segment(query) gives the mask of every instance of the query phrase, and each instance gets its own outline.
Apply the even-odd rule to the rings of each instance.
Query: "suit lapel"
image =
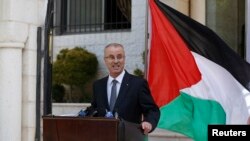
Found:
[[[123,101],[125,97],[128,89],[130,85],[129,82],[129,77],[130,73],[129,75],[126,71],[124,77],[125,78],[123,78],[120,89],[119,94],[117,98],[116,103],[114,109],[118,109],[116,108],[120,106],[119,105],[122,103],[122,99]]]
[[[104,81],[100,84],[102,84],[101,88],[102,94],[101,94],[103,98],[101,99],[104,99],[104,104],[106,108],[106,109],[110,109],[108,101],[107,90],[107,85],[108,77],[106,77],[102,80]]]

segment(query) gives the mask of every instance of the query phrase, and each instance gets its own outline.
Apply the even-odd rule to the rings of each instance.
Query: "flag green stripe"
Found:
[[[226,116],[225,112],[222,107],[218,102],[211,100],[206,100],[193,97],[185,93],[181,92],[179,96],[167,105],[163,106],[160,108],[161,112],[161,115],[160,120],[158,124],[158,128],[160,128],[178,132],[183,134],[197,141],[206,141],[207,139],[207,125],[210,124],[225,124],[226,122]]]

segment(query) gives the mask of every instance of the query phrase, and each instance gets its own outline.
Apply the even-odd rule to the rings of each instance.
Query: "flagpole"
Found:
[[[149,37],[148,28],[148,6],[149,8],[148,0],[146,0],[146,6],[145,10],[146,8],[145,15],[145,44],[144,59],[144,78],[147,79],[148,63],[148,41]]]
[[[246,6],[246,10],[245,15],[246,19],[245,26],[246,31],[245,32],[246,36],[245,40],[246,38],[246,55],[245,53],[246,57],[246,61],[250,63],[250,38],[249,40],[250,36],[250,13],[249,15],[250,9],[250,1],[248,0],[245,2],[247,3]]]

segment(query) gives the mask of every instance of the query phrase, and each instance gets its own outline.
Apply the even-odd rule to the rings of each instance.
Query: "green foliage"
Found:
[[[53,78],[53,84],[65,84],[70,86],[70,91],[71,95],[74,87],[75,87],[80,89],[84,87],[85,84],[96,76],[98,63],[96,55],[87,51],[86,49],[78,47],[76,47],[72,49],[62,49],[58,55],[57,54],[57,59],[53,64],[53,75],[52,80]],[[71,96],[69,96],[69,100],[68,101],[72,102]]]
[[[144,71],[140,70],[142,69],[136,68],[133,72],[134,75],[138,76],[143,78],[144,76]],[[145,51],[140,55],[142,56],[142,60],[143,62],[141,63],[145,64]]]
[[[64,102],[63,98],[64,98],[65,93],[65,89],[62,85],[58,84],[54,84],[52,87],[52,97],[53,101],[58,102]]]
[[[97,70],[98,61],[95,55],[82,48],[76,47],[70,50],[68,49],[64,49],[58,54],[56,62],[53,65],[53,78],[54,82],[60,84],[62,83],[70,85],[82,86],[83,85],[91,79],[96,74]]]
[[[138,68],[136,68],[133,73],[134,73],[134,75],[138,76],[143,78],[144,76],[144,72]]]
[[[144,66],[145,64],[146,55],[145,57],[146,53],[144,50],[142,54],[142,56],[141,54],[143,62]]]

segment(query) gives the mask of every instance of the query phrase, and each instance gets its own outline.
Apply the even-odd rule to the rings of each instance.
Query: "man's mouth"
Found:
[[[116,70],[120,69],[120,65],[113,65],[112,68]]]

